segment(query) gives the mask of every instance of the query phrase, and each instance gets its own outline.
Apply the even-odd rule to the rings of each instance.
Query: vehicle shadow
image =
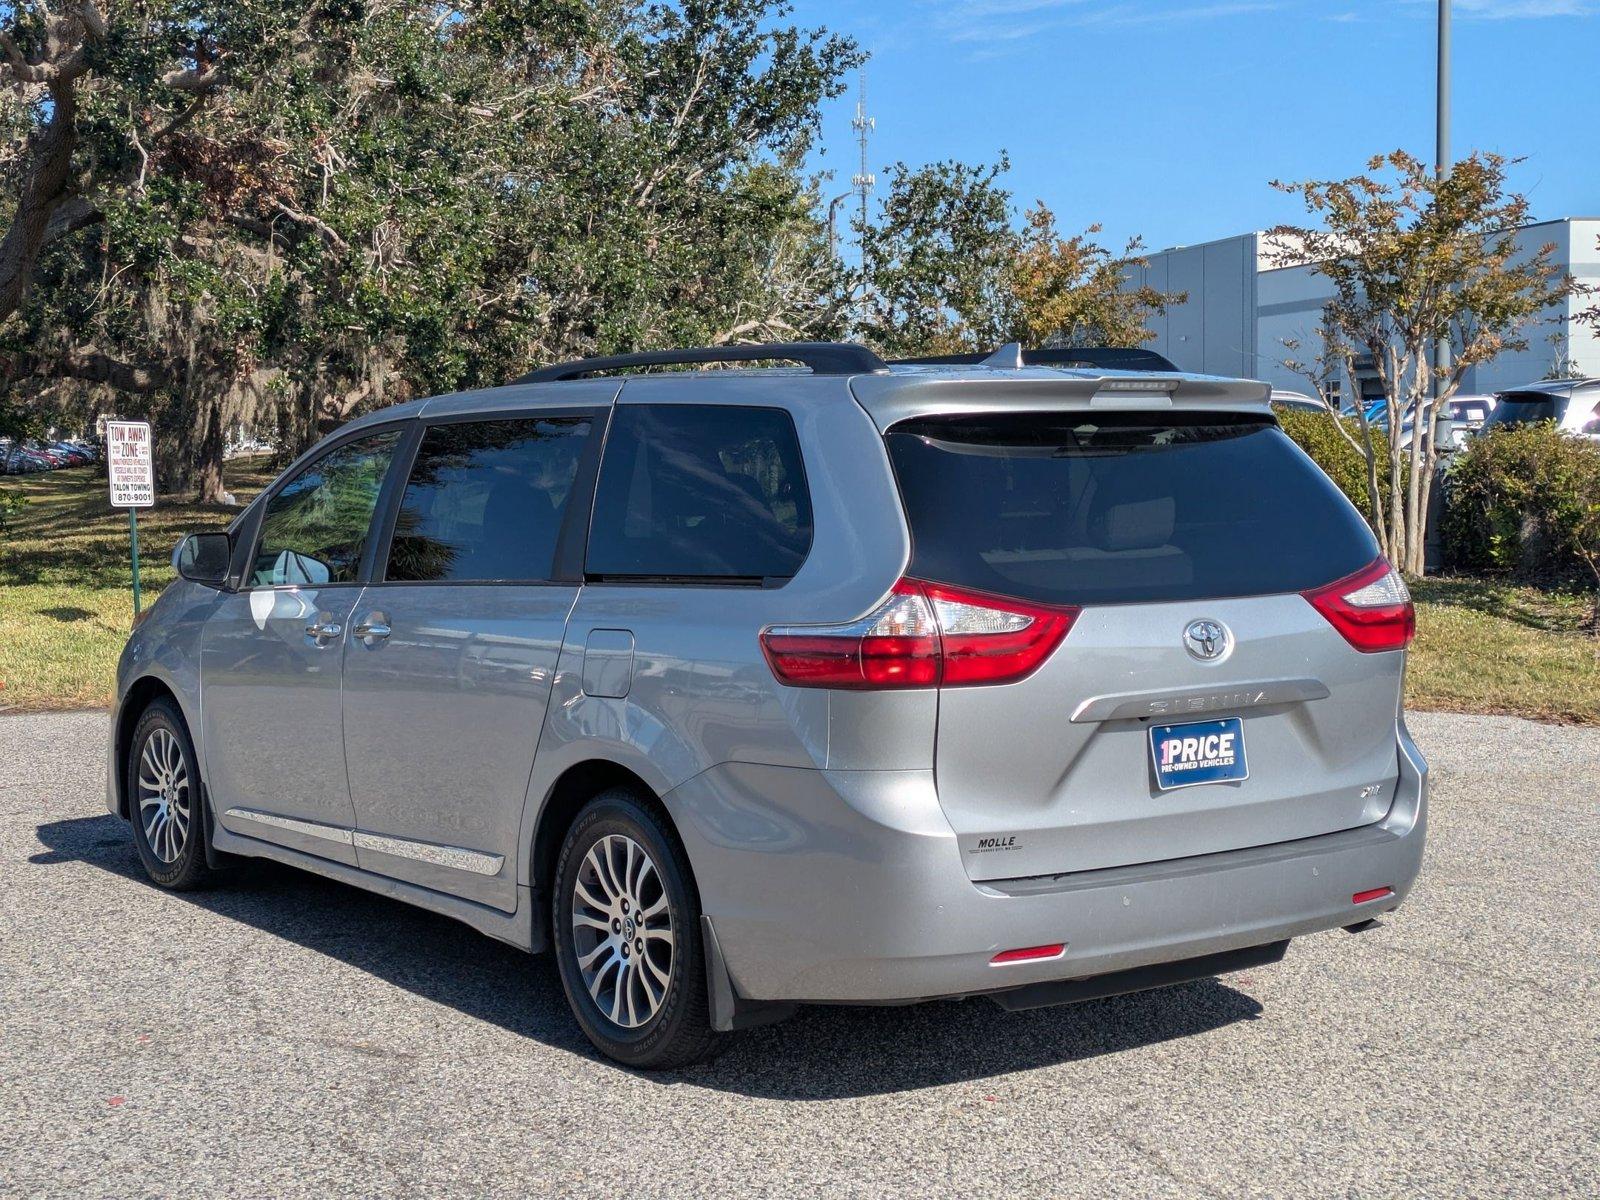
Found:
[[[718,1058],[679,1073],[645,1077],[767,1099],[824,1100],[861,1097],[968,1081],[1097,1057],[1203,1033],[1255,1018],[1263,1011],[1254,999],[1214,979],[1065,1007],[1011,1013],[981,999],[900,1007],[806,1007],[786,1023],[744,1032]],[[279,864],[254,859],[232,869],[216,889],[178,894],[190,904],[349,964],[413,993],[514,1033],[592,1059],[598,1059],[570,1016],[551,957],[532,958],[447,918]],[[46,849],[27,860],[38,866],[80,861],[149,887],[124,822],[107,814],[42,824],[36,834]]]

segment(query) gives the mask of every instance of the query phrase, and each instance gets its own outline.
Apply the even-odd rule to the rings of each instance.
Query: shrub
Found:
[[[24,497],[0,488],[0,532],[4,532],[7,528],[12,517],[26,504]]]
[[[1360,426],[1356,419],[1300,409],[1275,408],[1275,413],[1284,432],[1306,452],[1351,501],[1362,515],[1370,521],[1369,492],[1366,463],[1363,455],[1349,444],[1334,425],[1335,420],[1340,421],[1359,445],[1361,439]],[[1380,504],[1387,505],[1389,494],[1387,472],[1388,441],[1383,431],[1372,429],[1372,438],[1379,465]]]
[[[1466,570],[1507,574],[1521,581],[1539,584],[1579,583],[1600,589],[1600,443],[1559,432],[1552,423],[1543,423],[1490,432],[1471,441],[1453,460],[1446,478],[1446,552],[1449,565]]]

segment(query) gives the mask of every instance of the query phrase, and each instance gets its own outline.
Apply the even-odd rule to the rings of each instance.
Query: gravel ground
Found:
[[[102,714],[0,717],[0,1193],[7,1195],[768,1195],[1491,1196],[1600,1195],[1600,733],[1499,718],[1419,715],[1411,723],[1436,772],[1428,863],[1410,904],[1374,931],[1303,938],[1278,967],[1074,1008],[1007,1014],[985,1001],[878,1010],[810,1009],[785,1025],[751,1032],[715,1063],[667,1079],[630,1073],[595,1058],[568,1017],[552,968],[443,919],[275,865],[250,865],[217,892],[176,897],[144,882],[125,826],[101,809]]]

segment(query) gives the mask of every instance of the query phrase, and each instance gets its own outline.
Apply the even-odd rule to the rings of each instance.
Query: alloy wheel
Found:
[[[147,739],[140,757],[137,784],[139,814],[147,844],[157,859],[166,865],[176,862],[187,844],[192,820],[191,795],[188,770],[179,741],[170,730],[157,726]]]
[[[675,944],[669,903],[658,868],[644,847],[627,836],[614,834],[601,837],[590,847],[579,868],[573,885],[572,920],[575,957],[585,988],[602,1013],[620,1027],[631,1029],[644,1025],[661,1010],[672,980]]]

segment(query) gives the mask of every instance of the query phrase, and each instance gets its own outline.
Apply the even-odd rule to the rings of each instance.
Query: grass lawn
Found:
[[[1413,584],[1419,632],[1408,663],[1408,703],[1413,707],[1452,711],[1513,714],[1563,722],[1600,725],[1600,639],[1586,633],[1592,600],[1582,594],[1563,594],[1468,578],[1433,577]]]
[[[132,617],[126,513],[109,509],[104,479],[93,468],[79,468],[0,483],[30,500],[0,537],[0,705],[29,709],[103,706],[109,702],[115,666]],[[1542,719],[1600,725],[1600,640],[1585,635],[1588,599],[1479,580],[1432,578],[1415,585],[1419,629],[1408,672],[1408,704],[1414,708],[1518,714]],[[170,551],[181,532],[225,526],[237,510],[170,499],[139,515],[146,602],[171,580]],[[272,478],[265,459],[240,459],[227,464],[227,486],[243,502]]]
[[[29,501],[0,534],[0,705],[29,709],[100,707],[110,703],[116,663],[131,624],[132,600],[127,511],[109,508],[106,480],[95,467],[78,467],[33,476],[0,478],[0,487]],[[141,581],[146,605],[174,578],[169,555],[182,532],[224,528],[239,510],[173,498],[162,498],[154,509],[140,510]],[[226,464],[226,486],[243,502],[273,478],[264,459],[239,459]]]

